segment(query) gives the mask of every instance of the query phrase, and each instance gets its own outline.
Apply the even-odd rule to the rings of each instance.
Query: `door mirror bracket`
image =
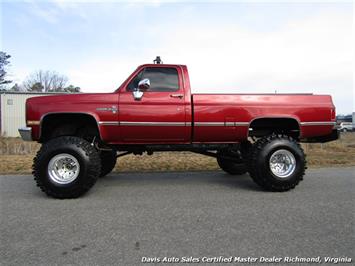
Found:
[[[137,88],[138,89],[136,89],[132,92],[134,99],[134,100],[139,101],[142,99],[144,93]]]

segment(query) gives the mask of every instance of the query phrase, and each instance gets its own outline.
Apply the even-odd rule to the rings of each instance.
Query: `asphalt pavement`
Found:
[[[145,261],[156,261],[148,265],[162,265],[161,261],[166,257],[174,261],[187,262],[194,260],[202,263],[203,258],[214,260],[210,265],[221,265],[222,258],[258,258],[259,264],[261,257],[270,258],[274,257],[313,258],[320,256],[324,264],[324,257],[351,257],[354,263],[355,256],[354,223],[354,202],[355,168],[308,169],[306,177],[295,190],[283,193],[266,192],[259,189],[247,175],[232,177],[221,171],[211,172],[126,173],[114,173],[98,181],[91,191],[79,199],[61,200],[49,198],[36,187],[31,176],[0,176],[0,230],[1,235],[0,258],[0,265],[138,265]],[[228,263],[230,265],[243,263]]]

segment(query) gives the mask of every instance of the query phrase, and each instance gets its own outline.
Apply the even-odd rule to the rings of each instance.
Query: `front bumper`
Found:
[[[315,137],[304,139],[303,138],[302,142],[311,143],[323,143],[333,141],[339,139],[340,133],[341,132],[337,129],[333,129],[332,132],[333,133],[327,134],[329,135]]]
[[[32,128],[30,127],[21,127],[23,128],[19,128],[18,130],[20,134],[22,139],[25,141],[30,141],[34,140],[32,138]]]

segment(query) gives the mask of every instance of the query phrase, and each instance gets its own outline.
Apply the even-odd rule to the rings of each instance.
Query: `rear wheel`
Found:
[[[267,137],[260,139],[253,145],[248,162],[248,170],[252,178],[258,185],[267,190],[272,191],[288,191],[298,185],[303,178],[306,167],[306,162],[304,152],[298,143],[291,137],[284,135],[276,135],[274,134]]]
[[[95,183],[100,173],[101,163],[99,154],[95,148],[88,142],[82,138],[65,136],[56,138],[44,143],[34,159],[33,170],[34,179],[41,190],[49,196],[56,198],[75,198],[81,196],[91,188]]]
[[[103,177],[110,173],[114,168],[116,164],[117,159],[116,152],[115,150],[111,151],[102,151],[100,152],[101,166],[100,177]]]

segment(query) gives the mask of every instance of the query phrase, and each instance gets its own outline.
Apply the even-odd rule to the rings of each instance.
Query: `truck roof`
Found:
[[[147,67],[186,67],[186,65],[174,64],[144,64],[139,66],[138,67],[138,68]]]

